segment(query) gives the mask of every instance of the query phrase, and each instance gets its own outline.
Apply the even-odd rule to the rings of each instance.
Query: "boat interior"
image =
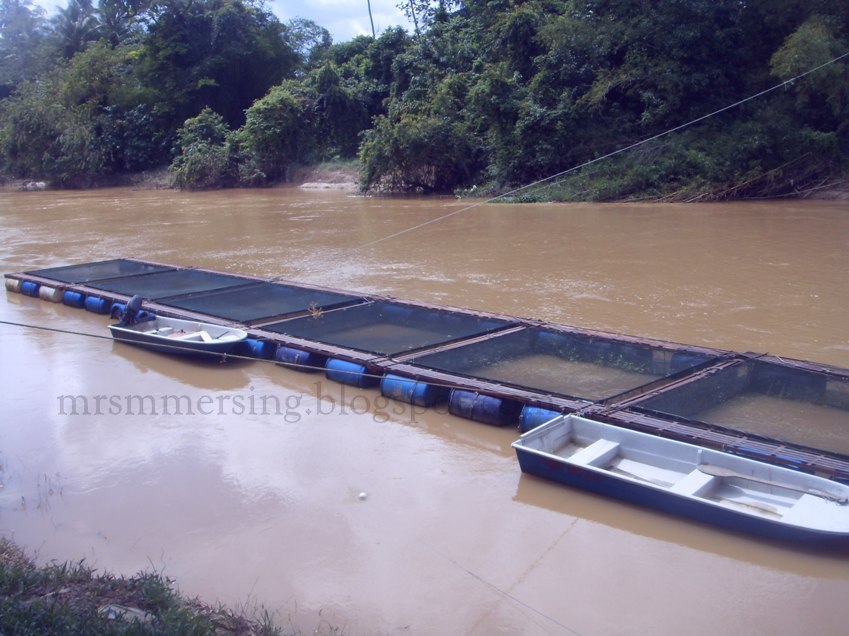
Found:
[[[539,429],[517,443],[561,458],[569,464],[589,467],[688,497],[693,497],[768,518],[785,519],[805,500],[811,499],[814,506],[819,505],[820,498],[801,489],[788,488],[776,483],[764,483],[760,479],[743,475],[719,476],[707,473],[709,458],[702,459],[702,451],[694,447],[682,446],[675,448],[679,453],[672,455],[666,445],[656,448],[656,440],[650,437],[628,436],[626,445],[615,430],[606,437],[599,436],[598,431],[591,427],[586,430],[574,428],[567,417],[563,425]]]
[[[197,324],[193,326],[175,326],[161,323],[157,320],[133,325],[130,329],[142,334],[175,340],[193,342],[222,342],[236,340],[240,338],[239,334],[223,327],[217,327],[213,325],[205,325]]]

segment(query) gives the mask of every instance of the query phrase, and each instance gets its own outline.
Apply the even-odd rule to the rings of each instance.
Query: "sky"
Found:
[[[266,0],[268,5],[279,19],[285,23],[296,17],[309,19],[328,30],[336,43],[347,41],[359,35],[371,35],[368,7],[368,0]],[[411,26],[404,15],[396,6],[402,0],[370,0],[375,31],[378,35],[388,28],[399,25],[411,31]]]
[[[371,35],[368,7],[368,0],[266,0],[267,5],[281,22],[285,23],[294,18],[303,18],[311,20],[329,31],[335,43],[345,42],[359,35]],[[411,26],[404,15],[396,6],[402,0],[370,0],[375,30],[377,36],[388,28],[399,25],[411,31]],[[54,15],[57,6],[66,6],[66,0],[34,0],[34,4],[43,7],[47,15]]]

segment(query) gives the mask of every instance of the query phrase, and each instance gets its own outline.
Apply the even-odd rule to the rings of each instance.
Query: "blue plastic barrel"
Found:
[[[282,365],[304,372],[315,372],[324,369],[327,361],[326,356],[296,348],[279,346],[274,354],[274,359]]]
[[[83,308],[85,303],[85,297],[82,293],[69,290],[66,290],[63,295],[62,300],[63,304],[73,307],[79,308]]]
[[[24,281],[20,286],[20,293],[29,296],[34,297],[38,297],[39,293],[39,284],[31,281]]]
[[[429,407],[447,399],[449,394],[449,388],[431,385],[425,382],[393,374],[387,374],[380,380],[380,390],[385,397],[419,406]]]
[[[449,404],[449,412],[454,415],[479,422],[496,426],[504,426],[516,423],[523,405],[514,401],[465,390],[455,389],[451,393]]]
[[[344,384],[364,388],[376,386],[379,382],[379,378],[375,377],[365,366],[357,363],[335,358],[331,358],[327,360],[325,367],[326,371],[326,377],[331,380]]]
[[[531,430],[543,424],[560,415],[560,412],[541,407],[529,405],[525,405],[522,410],[520,421],[520,429],[523,433]]]
[[[239,353],[243,355],[265,360],[273,359],[275,353],[276,346],[270,341],[253,338],[247,338],[240,349]]]
[[[91,312],[101,314],[106,314],[110,312],[112,303],[106,299],[95,296],[89,296],[85,298],[85,309]]]
[[[113,302],[110,308],[110,316],[114,319],[121,319],[126,311],[126,304],[123,303]]]

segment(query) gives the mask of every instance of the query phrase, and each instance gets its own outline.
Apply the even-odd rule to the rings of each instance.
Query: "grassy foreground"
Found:
[[[258,612],[260,618],[250,618],[222,607],[212,608],[195,599],[187,599],[172,590],[167,579],[157,573],[143,572],[129,578],[117,577],[107,573],[98,573],[83,562],[38,566],[16,545],[4,538],[0,538],[0,635],[81,634],[91,635],[120,634],[253,635],[261,636],[282,635],[282,631],[274,625],[267,611]]]

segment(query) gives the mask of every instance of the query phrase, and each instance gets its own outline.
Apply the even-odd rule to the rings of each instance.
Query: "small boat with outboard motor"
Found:
[[[143,300],[140,296],[134,296],[127,304],[126,308],[120,312],[121,321],[108,327],[114,340],[165,353],[191,356],[224,355],[233,353],[247,338],[247,332],[237,328],[203,322],[161,316],[142,310]]]

